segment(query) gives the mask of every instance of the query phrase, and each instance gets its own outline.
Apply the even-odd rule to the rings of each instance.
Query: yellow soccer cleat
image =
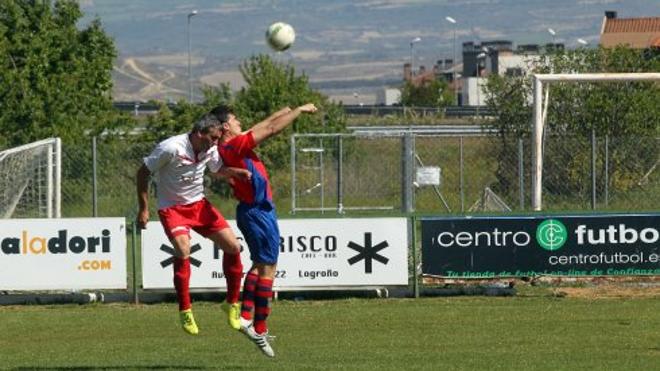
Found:
[[[227,314],[228,318],[228,323],[231,328],[238,331],[241,327],[240,318],[241,305],[238,303],[233,303],[231,304],[227,302],[223,302],[221,305],[221,309]]]
[[[182,327],[184,331],[191,335],[196,335],[200,332],[197,326],[191,309],[186,310],[180,311],[179,316],[180,314],[180,320]]]

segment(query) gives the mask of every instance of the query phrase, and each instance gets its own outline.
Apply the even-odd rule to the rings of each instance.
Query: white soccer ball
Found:
[[[266,40],[269,46],[276,51],[282,51],[286,50],[291,47],[295,40],[295,32],[292,26],[286,23],[282,22],[276,22],[269,26],[266,32]]]

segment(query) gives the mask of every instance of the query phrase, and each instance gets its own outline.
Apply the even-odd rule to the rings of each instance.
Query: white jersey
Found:
[[[188,133],[168,138],[157,145],[150,155],[143,159],[144,163],[151,173],[155,175],[157,186],[158,209],[163,209],[175,205],[185,205],[204,199],[204,174],[206,166],[213,172],[217,172],[223,165],[217,151],[217,146],[212,146],[207,152],[195,154]]]

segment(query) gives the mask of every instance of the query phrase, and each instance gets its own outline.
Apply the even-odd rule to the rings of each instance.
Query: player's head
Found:
[[[221,104],[212,109],[209,113],[209,115],[213,115],[219,122],[221,126],[223,124],[226,122],[230,119],[230,116],[234,114],[233,110],[230,106],[222,104]]]
[[[219,117],[211,111],[205,115],[194,124],[191,132],[191,136],[195,150],[206,151],[212,146],[216,145],[222,134],[222,123]]]
[[[222,125],[222,121],[212,112],[207,113],[196,122],[194,124],[191,131],[193,133],[207,134],[211,131],[219,129]]]
[[[224,136],[227,134],[233,135],[237,135],[241,133],[240,121],[236,117],[231,107],[224,105],[219,105],[209,112],[217,117],[216,118],[221,122],[221,127],[222,135]]]

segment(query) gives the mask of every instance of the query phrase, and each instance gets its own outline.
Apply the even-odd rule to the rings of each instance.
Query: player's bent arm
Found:
[[[275,118],[269,122],[265,121],[256,125],[250,129],[252,133],[255,144],[259,144],[264,140],[279,133],[287,127],[302,113],[312,113],[317,111],[317,108],[311,103],[307,103]]]
[[[136,220],[137,224],[139,228],[144,229],[146,225],[149,220],[148,197],[148,185],[149,179],[151,172],[143,163],[137,172],[136,178],[137,186],[137,192],[139,208],[138,214]]]
[[[252,174],[249,170],[241,168],[233,167],[222,166],[218,172],[214,173],[216,175],[223,178],[235,178],[242,179],[248,181],[250,180]]]

